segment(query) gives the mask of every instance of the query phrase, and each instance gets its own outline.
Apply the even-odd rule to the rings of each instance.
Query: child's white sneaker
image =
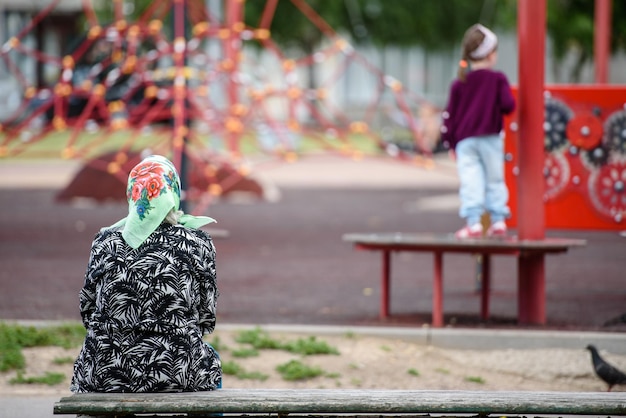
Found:
[[[481,223],[477,223],[470,226],[466,226],[456,231],[455,236],[457,239],[478,238],[483,237],[483,227]]]
[[[505,237],[507,234],[507,226],[505,222],[503,221],[497,221],[490,226],[487,231],[487,236],[490,237]]]

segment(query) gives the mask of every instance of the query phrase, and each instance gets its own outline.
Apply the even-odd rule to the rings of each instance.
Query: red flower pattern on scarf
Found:
[[[164,170],[161,164],[149,161],[135,167],[130,173],[132,188],[129,190],[130,194],[129,198],[136,202],[141,199],[143,190],[146,189],[148,199],[151,199],[160,195],[161,191],[165,185],[163,179]]]

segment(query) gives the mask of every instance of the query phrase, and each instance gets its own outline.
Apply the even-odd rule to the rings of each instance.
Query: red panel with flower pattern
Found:
[[[545,188],[544,197],[547,228],[614,230],[626,230],[626,86],[594,85],[546,86],[544,97],[545,118],[544,123],[544,174]],[[517,135],[517,112],[505,119],[506,148],[505,175],[510,194],[510,203],[512,214],[509,224],[514,227],[517,223],[518,141],[524,140]]]

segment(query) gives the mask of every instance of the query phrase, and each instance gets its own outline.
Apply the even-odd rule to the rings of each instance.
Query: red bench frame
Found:
[[[546,254],[564,253],[572,247],[580,247],[586,245],[586,241],[579,239],[547,238],[540,240],[518,240],[515,236],[502,239],[457,239],[450,234],[402,233],[353,233],[343,235],[343,240],[354,244],[357,249],[382,252],[382,267],[380,309],[380,318],[389,317],[390,304],[391,252],[432,252],[434,256],[434,268],[432,314],[432,327],[443,327],[443,253],[461,253],[478,254],[482,256],[481,317],[485,321],[489,316],[489,300],[491,273],[491,255],[516,255],[520,264],[523,258],[538,256],[542,257]],[[518,321],[525,323],[527,318],[542,318],[545,324],[545,286],[544,282],[534,283],[530,280],[522,280],[518,273]]]

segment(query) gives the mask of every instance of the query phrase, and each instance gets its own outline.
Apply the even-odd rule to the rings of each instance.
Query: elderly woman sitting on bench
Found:
[[[70,389],[74,392],[173,392],[213,390],[221,386],[222,371],[218,353],[203,340],[203,335],[213,331],[216,323],[216,301],[219,294],[216,283],[215,250],[211,237],[199,227],[215,221],[211,218],[186,215],[180,211],[180,180],[173,164],[163,156],[152,156],[145,159],[132,169],[128,179],[127,194],[129,209],[128,216],[110,227],[100,230],[93,241],[83,287],[80,293],[80,311],[87,333],[82,349],[75,363]]]

